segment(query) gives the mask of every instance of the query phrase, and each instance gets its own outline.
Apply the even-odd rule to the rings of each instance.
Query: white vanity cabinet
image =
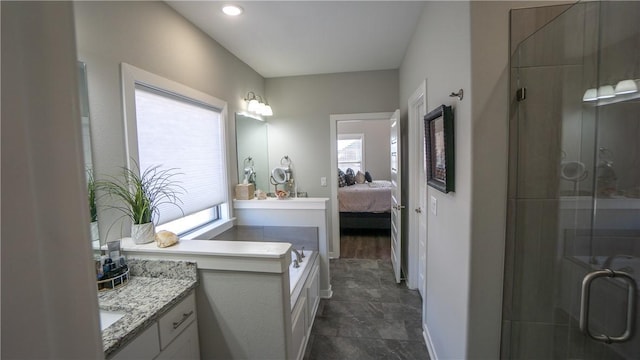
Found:
[[[195,296],[193,291],[187,297],[173,307],[111,358],[113,360],[136,359],[200,359]]]
[[[320,282],[319,261],[317,256],[304,284],[303,290],[292,308],[291,318],[292,326],[292,354],[291,358],[299,360],[303,358],[316,314],[320,299]]]

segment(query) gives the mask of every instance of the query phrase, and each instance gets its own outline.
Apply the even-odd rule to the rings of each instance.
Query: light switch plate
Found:
[[[431,200],[430,204],[431,212],[435,215],[437,215],[437,198],[436,198],[433,196],[431,196]]]
[[[327,178],[325,177],[321,177],[320,180],[320,184],[322,187],[326,187],[327,185]]]

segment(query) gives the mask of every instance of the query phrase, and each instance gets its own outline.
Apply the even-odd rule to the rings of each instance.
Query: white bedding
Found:
[[[390,212],[391,208],[391,182],[384,180],[376,180],[371,183],[357,184],[338,188],[339,212]]]

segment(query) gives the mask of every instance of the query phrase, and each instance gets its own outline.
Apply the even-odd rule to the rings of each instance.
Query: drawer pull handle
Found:
[[[176,329],[190,317],[194,312],[192,309],[191,311],[187,313],[183,313],[181,320],[174,322],[173,323],[173,327],[174,331]]]

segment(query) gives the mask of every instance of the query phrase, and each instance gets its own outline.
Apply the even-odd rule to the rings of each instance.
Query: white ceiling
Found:
[[[244,13],[238,17],[228,17],[221,12],[221,5],[230,2],[210,1],[166,1],[169,5],[251,67],[265,78],[357,71],[395,69],[399,67],[422,11],[423,2],[415,1],[230,1],[244,8]]]

